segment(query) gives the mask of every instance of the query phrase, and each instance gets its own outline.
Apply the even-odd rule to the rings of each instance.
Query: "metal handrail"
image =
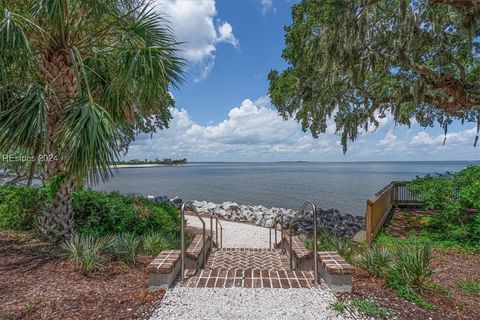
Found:
[[[292,227],[296,222],[301,214],[305,214],[305,209],[309,206],[311,206],[313,214],[313,242],[314,264],[314,283],[317,284],[318,282],[318,263],[317,240],[317,214],[316,205],[311,201],[307,200],[292,219],[290,223],[289,230],[290,257],[290,269],[293,270],[293,256],[292,233]]]
[[[215,231],[216,244],[221,248],[223,247],[223,228],[219,220],[219,216],[218,215],[214,210],[210,210],[209,212],[210,216],[210,222],[211,238],[213,242],[213,218],[214,216],[216,220]],[[220,224],[220,244],[219,246],[218,237],[218,227]]]
[[[202,222],[203,228],[203,264],[206,260],[206,227],[205,222],[198,212],[193,204],[193,201],[190,200],[183,203],[181,209],[181,277],[182,281],[184,280],[185,266],[185,229],[184,231],[185,220],[184,216],[185,210],[188,206],[200,220]]]
[[[280,235],[283,240],[283,216],[282,214],[278,215],[278,213],[274,220],[274,222],[271,227],[270,225],[269,232],[269,246],[271,250],[272,248],[272,228],[275,228],[274,238],[275,238],[274,242],[274,246],[277,245],[277,233],[278,229],[277,226],[279,222],[278,219],[279,215],[280,217]]]

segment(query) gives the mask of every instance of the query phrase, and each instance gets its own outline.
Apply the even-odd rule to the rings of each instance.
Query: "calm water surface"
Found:
[[[345,163],[193,163],[181,167],[131,168],[119,169],[118,173],[110,182],[94,187],[98,190],[117,191],[123,193],[150,194],[155,195],[178,196],[185,200],[189,199],[210,201],[218,203],[226,201],[234,201],[241,204],[255,205],[259,204],[269,207],[297,208],[307,199],[313,200],[319,206],[325,209],[333,207],[345,212],[363,215],[366,201],[371,195],[393,180],[408,180],[431,173],[456,172],[473,163],[479,166],[480,162],[367,162]]]

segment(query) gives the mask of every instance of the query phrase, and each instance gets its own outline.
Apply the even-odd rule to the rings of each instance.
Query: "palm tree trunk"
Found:
[[[33,181],[33,179],[37,165],[38,161],[38,157],[40,152],[40,143],[36,143],[33,156],[33,160],[30,166],[29,172],[27,180],[27,186],[31,186]]]
[[[48,236],[52,235],[58,237],[63,237],[68,238],[73,233],[74,227],[73,210],[72,206],[73,184],[71,178],[65,178],[60,184],[56,192],[53,200],[50,206],[42,214],[39,219],[38,227],[40,232],[45,235]]]
[[[45,148],[46,162],[46,173],[47,181],[51,182],[59,178],[58,187],[51,204],[43,213],[39,219],[38,223],[38,227],[41,233],[47,236],[64,237],[68,237],[74,232],[74,223],[72,207],[72,197],[74,189],[74,178],[70,175],[66,161],[68,157],[68,149],[66,149],[56,143],[56,137],[60,124],[64,117],[64,111],[65,107],[74,102],[78,95],[78,87],[70,55],[68,50],[63,48],[53,48],[44,52],[42,56],[40,67],[44,81],[52,90],[53,94],[47,98],[47,126],[48,130]]]

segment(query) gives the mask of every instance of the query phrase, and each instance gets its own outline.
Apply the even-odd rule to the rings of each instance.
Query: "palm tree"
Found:
[[[109,165],[117,160],[121,152],[137,131],[152,132],[167,126],[171,118],[170,109],[174,102],[168,91],[170,85],[177,86],[181,83],[184,61],[177,56],[178,45],[166,20],[143,0],[0,0],[0,150],[12,152],[16,150],[28,150],[41,156],[40,161],[44,161],[46,178],[53,190],[51,203],[39,220],[39,230],[46,235],[67,236],[73,231],[72,196],[74,186],[85,179],[93,184],[108,179],[112,173]]]

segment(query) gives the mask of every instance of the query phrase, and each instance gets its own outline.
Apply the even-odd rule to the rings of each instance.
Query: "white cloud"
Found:
[[[173,118],[169,129],[160,132],[150,139],[148,135],[142,135],[131,147],[127,158],[185,157],[198,160],[252,160],[259,159],[268,160],[273,153],[281,154],[294,157],[300,154],[309,153],[313,150],[323,154],[334,150],[340,152],[341,148],[331,149],[330,145],[335,145],[337,137],[327,136],[315,140],[307,133],[303,133],[298,125],[294,120],[284,121],[273,109],[258,105],[247,98],[237,107],[231,109],[226,119],[217,124],[207,125],[200,125],[191,120],[186,110],[173,110]],[[256,101],[266,103],[266,98],[262,97]]]
[[[376,151],[384,155],[393,154],[408,156],[413,160],[417,159],[416,157],[424,158],[425,157],[442,154],[446,159],[456,159],[461,160],[465,158],[480,159],[480,149],[472,147],[476,134],[476,128],[465,129],[455,132],[448,133],[445,140],[445,134],[431,134],[423,130],[412,135],[412,130],[402,127],[395,130],[404,133],[405,137],[401,138],[394,134],[393,129],[389,130],[384,137],[378,141]],[[418,125],[415,128],[420,129]]]
[[[215,53],[217,44],[224,42],[236,47],[240,44],[235,36],[231,24],[225,21],[221,23],[218,19],[215,4],[215,0],[189,1],[179,0],[155,0],[156,9],[166,15],[171,24],[178,41],[183,42],[181,47],[182,51],[182,56],[189,61],[194,68],[198,68],[200,74],[196,80],[201,80],[207,77],[213,68],[215,61]]]
[[[218,27],[218,31],[219,35],[218,34],[217,42],[225,42],[230,44],[236,47],[239,45],[239,42],[234,35],[232,26],[227,22],[225,22]]]
[[[261,0],[262,12],[263,15],[265,15],[270,11],[276,12],[276,8],[273,5],[273,0]]]
[[[192,161],[267,161],[290,160],[325,161],[395,160],[403,160],[480,159],[480,149],[472,147],[476,132],[474,128],[448,133],[447,142],[443,147],[443,134],[427,133],[416,126],[413,133],[406,127],[393,127],[393,123],[384,122],[379,131],[362,134],[357,141],[349,144],[348,153],[343,155],[338,136],[334,135],[334,121],[329,119],[327,132],[314,140],[308,132],[302,132],[300,125],[293,120],[284,121],[270,105],[269,96],[263,96],[253,102],[249,99],[244,100],[240,105],[231,109],[224,120],[218,123],[202,125],[193,121],[186,110],[173,110],[173,118],[168,129],[159,132],[150,139],[150,135],[140,135],[131,147],[127,159],[181,158],[186,157]]]

